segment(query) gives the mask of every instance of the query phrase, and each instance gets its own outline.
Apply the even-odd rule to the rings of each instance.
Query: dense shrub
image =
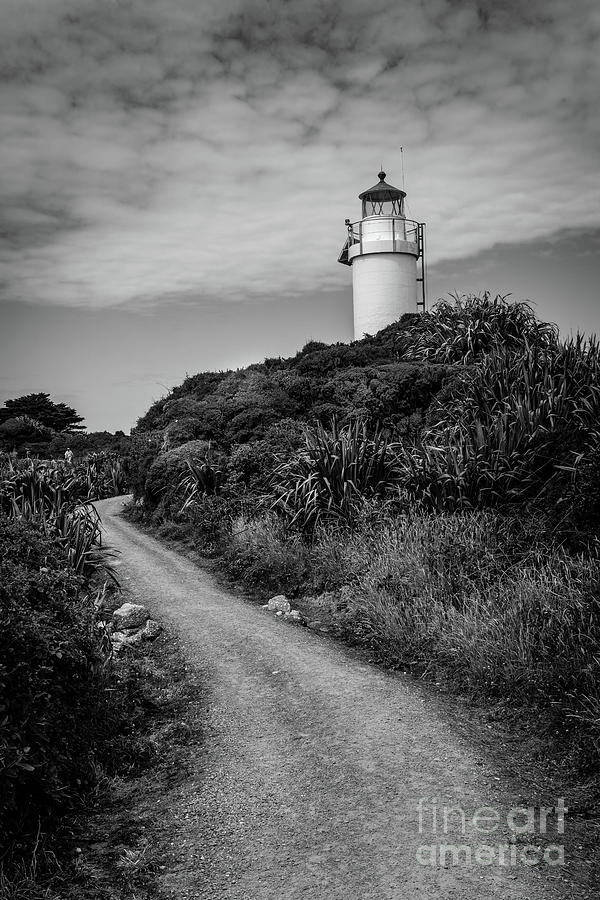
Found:
[[[195,439],[202,436],[203,432],[203,424],[200,418],[189,416],[173,420],[164,430],[164,438],[165,444],[168,449],[173,449]]]
[[[376,336],[352,343],[327,345],[319,342],[309,342],[298,354],[288,359],[270,359],[233,372],[205,373],[190,377],[155,404],[139,421],[135,430],[138,435],[158,430],[164,432],[169,448],[185,439],[199,438],[212,441],[228,450],[237,445],[265,439],[274,425],[290,419],[306,423],[318,421],[326,425],[334,415],[343,425],[362,417],[371,424],[379,423],[404,428],[403,421],[417,415],[421,418],[453,367],[420,362],[400,362],[395,341],[404,328],[412,327],[415,316],[408,315]]]
[[[224,490],[228,496],[241,498],[247,494],[261,495],[266,493],[276,464],[282,456],[290,457],[303,445],[305,430],[301,423],[291,419],[283,419],[267,429],[262,439],[243,444],[234,445],[228,458],[228,475]]]
[[[10,450],[14,447],[21,447],[25,445],[45,446],[50,440],[53,434],[52,430],[29,416],[23,415],[7,419],[0,424],[0,449]]]
[[[146,414],[138,420],[134,433],[142,433],[164,428],[169,421],[182,415],[197,415],[197,407],[189,408],[184,411],[174,405],[172,401],[186,400],[201,401],[213,392],[218,385],[228,376],[229,372],[204,372],[196,375],[187,377],[181,385],[173,388],[169,395],[154,402]]]
[[[383,365],[374,370],[367,370],[370,395],[367,400],[368,417],[371,423],[384,425],[396,429],[408,418],[417,413],[421,424],[426,411],[449,379],[453,378],[456,368],[450,365],[401,363]]]
[[[189,396],[182,397],[169,400],[164,403],[164,418],[167,423],[171,423],[178,420],[188,418],[197,419],[201,417],[203,408],[201,402],[193,397]]]
[[[136,500],[143,499],[145,495],[146,483],[151,467],[163,447],[163,436],[162,431],[151,431],[140,434],[135,434],[132,438],[126,459],[130,488]]]
[[[48,445],[47,454],[50,458],[62,457],[68,447],[72,450],[76,459],[83,455],[110,451],[121,456],[125,455],[130,445],[131,438],[118,429],[115,433],[105,431],[70,434],[55,434]]]
[[[156,510],[158,518],[166,518],[177,514],[185,502],[187,495],[183,482],[185,477],[189,475],[189,463],[204,460],[210,453],[218,469],[225,460],[207,441],[196,440],[187,442],[179,447],[158,454],[150,466],[144,487],[144,499],[149,509]]]
[[[201,552],[203,556],[213,556],[220,552],[226,547],[232,533],[235,519],[239,511],[239,506],[237,502],[222,496],[213,494],[205,497],[187,506],[178,520],[186,537],[191,540],[195,548]]]
[[[23,458],[28,450],[30,455],[46,459],[61,459],[67,449],[71,449],[76,459],[95,453],[111,452],[123,456],[127,451],[131,439],[121,431],[111,433],[106,431],[98,432],[56,432],[27,417],[20,417],[19,420],[11,419],[0,426],[0,450],[18,453]]]
[[[31,523],[10,522],[0,516],[0,736],[0,828],[4,849],[10,837],[26,838],[36,831],[41,821],[42,831],[79,796],[93,775],[91,762],[98,718],[96,713],[102,700],[104,654],[98,632],[93,624],[93,604],[81,596],[82,580],[67,569],[65,555],[58,543],[43,537]]]

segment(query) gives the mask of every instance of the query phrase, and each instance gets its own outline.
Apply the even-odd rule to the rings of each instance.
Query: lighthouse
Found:
[[[406,193],[386,182],[386,172],[379,171],[379,182],[359,195],[362,205],[362,218],[357,222],[346,221],[348,236],[337,261],[352,267],[354,328],[354,339],[360,339],[366,334],[374,334],[407,312],[415,312],[425,309],[424,224],[406,218],[404,208]]]

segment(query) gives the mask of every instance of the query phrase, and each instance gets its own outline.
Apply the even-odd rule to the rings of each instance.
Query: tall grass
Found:
[[[310,550],[299,531],[289,529],[281,517],[271,511],[261,515],[241,516],[235,521],[231,537],[224,554],[224,561],[230,575],[243,584],[249,592],[287,593],[291,596],[303,589],[310,572]]]
[[[342,562],[351,590],[348,617],[390,658],[477,695],[499,697],[546,708],[566,727],[575,719],[583,724],[591,738],[595,752],[600,754],[600,564],[596,560],[574,559],[560,549],[534,548],[519,554],[510,535],[502,534],[508,524],[488,512],[464,515],[408,516],[349,536]]]
[[[553,728],[565,731],[578,728],[591,759],[600,759],[600,561],[572,557],[559,548],[551,549],[536,540],[535,522],[530,525],[489,510],[453,514],[416,512],[393,517],[374,503],[363,507],[353,528],[318,526],[309,546],[272,515],[246,523],[234,536],[228,559],[230,572],[267,592],[287,591],[290,595],[333,593],[342,609],[337,623],[350,636],[374,648],[386,661],[475,696],[497,698],[521,708],[534,707],[544,710]]]

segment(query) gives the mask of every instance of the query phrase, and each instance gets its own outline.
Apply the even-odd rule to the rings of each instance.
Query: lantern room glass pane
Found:
[[[381,200],[373,198],[365,198],[363,201],[363,218],[370,216],[404,216],[403,202],[403,198],[395,198],[391,200]]]

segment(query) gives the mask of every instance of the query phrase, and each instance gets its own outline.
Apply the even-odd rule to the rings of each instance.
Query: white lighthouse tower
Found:
[[[386,172],[380,171],[378,183],[359,195],[362,205],[362,218],[354,224],[347,218],[348,237],[338,261],[352,267],[353,289],[354,337],[359,340],[365,334],[374,334],[407,312],[415,312],[425,309],[424,224],[406,219],[404,211],[405,192],[385,182]]]

